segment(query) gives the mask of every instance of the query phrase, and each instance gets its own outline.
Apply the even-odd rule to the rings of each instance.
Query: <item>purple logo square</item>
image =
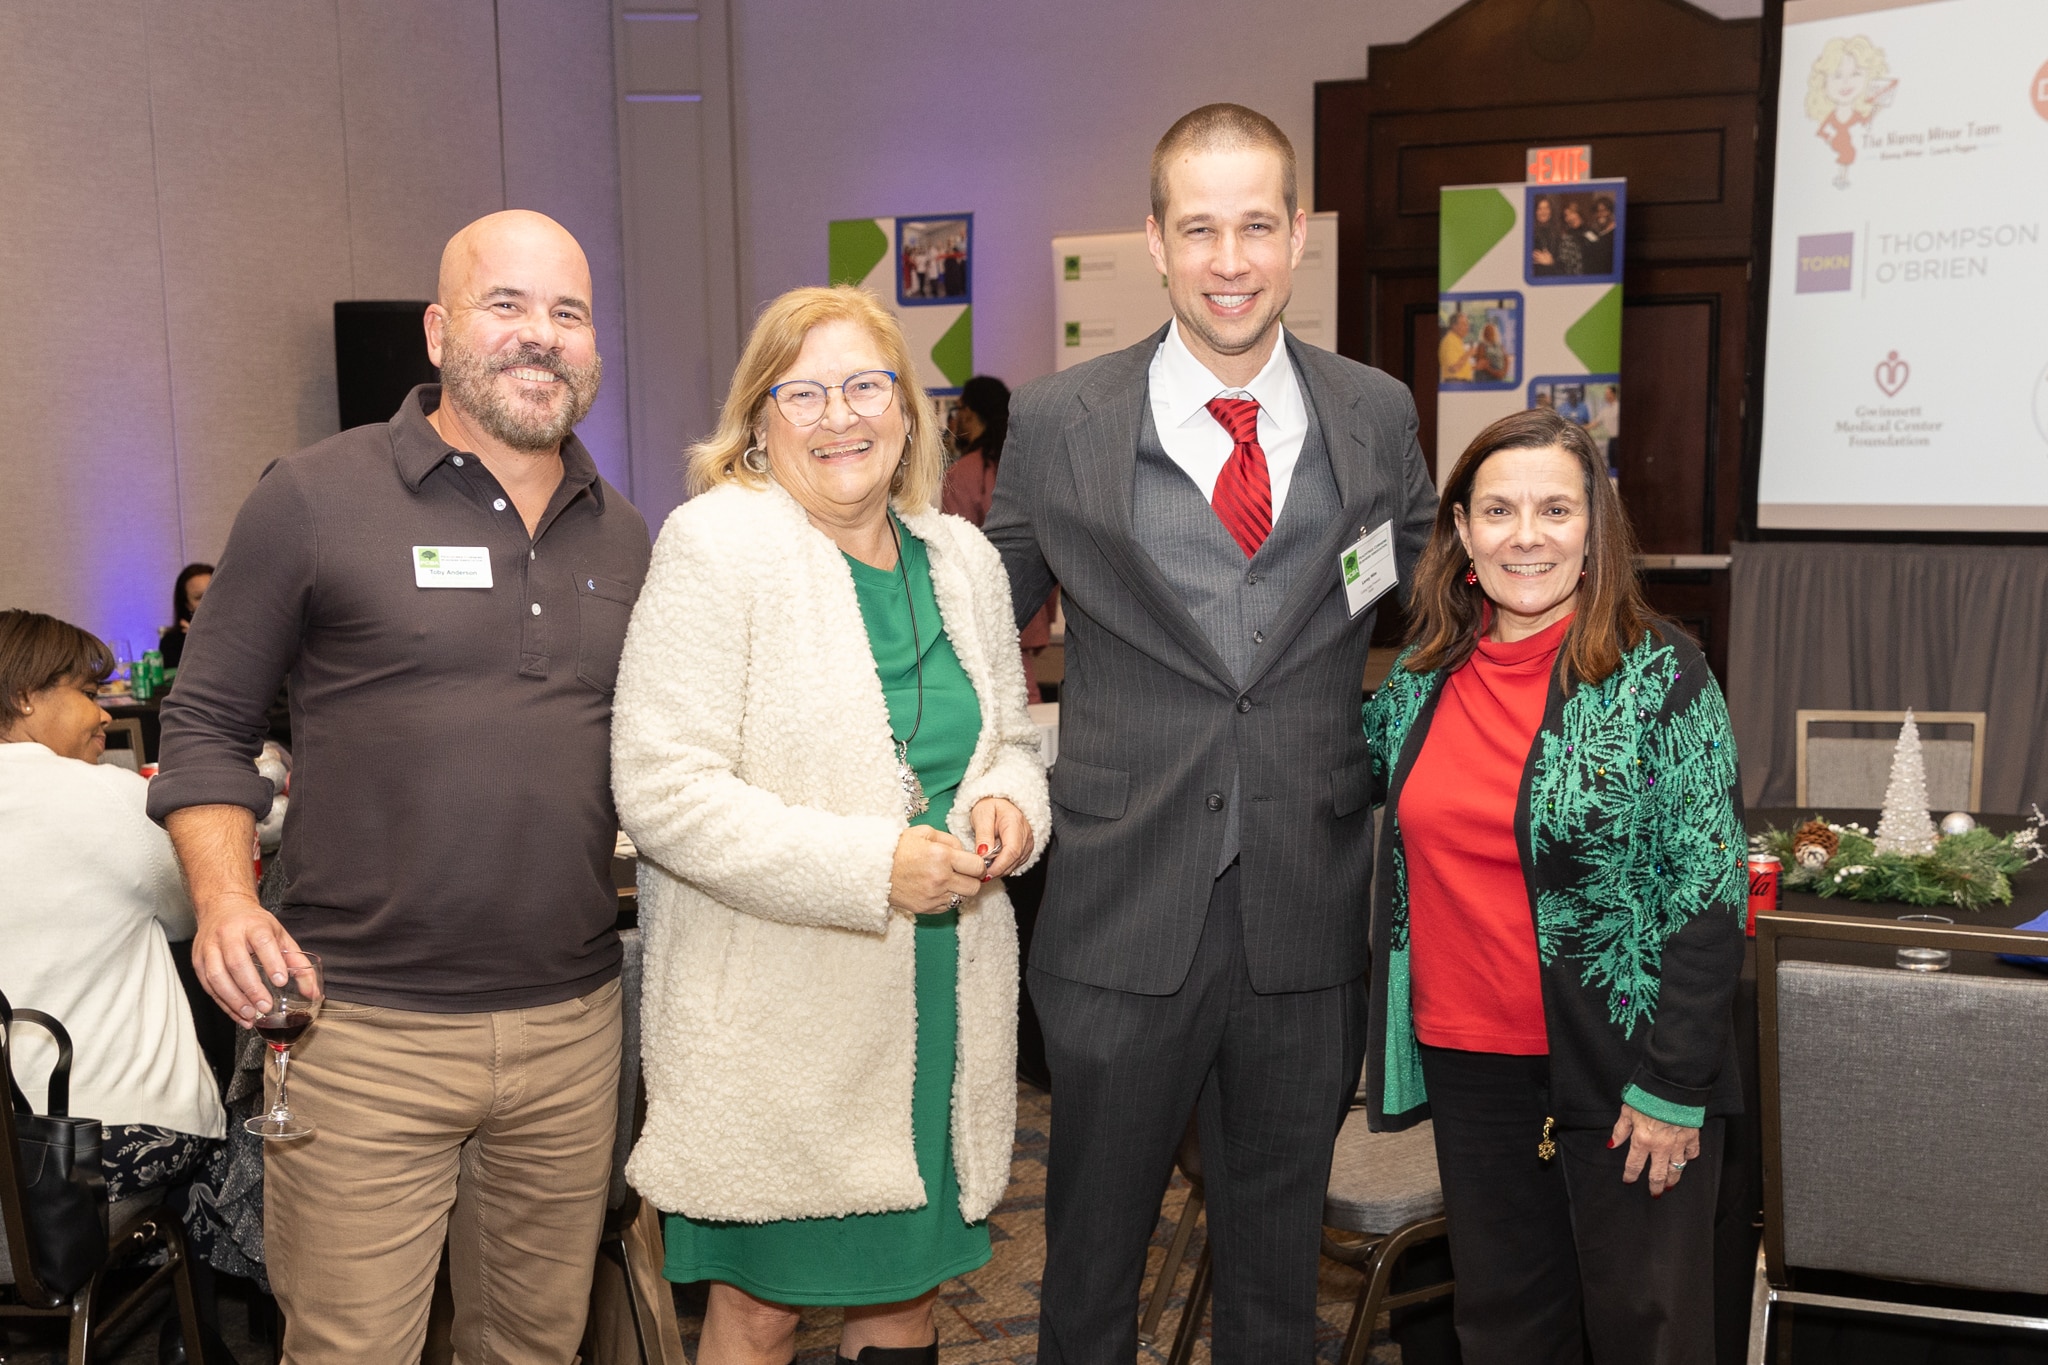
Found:
[[[1854,232],[1801,236],[1799,240],[1795,293],[1848,291],[1852,288]]]

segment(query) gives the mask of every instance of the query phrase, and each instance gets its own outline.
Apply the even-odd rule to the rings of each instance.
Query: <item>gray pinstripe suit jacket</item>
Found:
[[[1417,417],[1409,390],[1386,374],[1287,337],[1289,351],[1328,449],[1343,508],[1322,533],[1313,561],[1327,567],[1297,580],[1240,682],[1131,532],[1133,475],[1150,362],[1165,329],[1135,346],[1027,384],[1017,391],[986,532],[1003,556],[1021,624],[1058,581],[1063,591],[1066,631],[1059,759],[1051,779],[1056,849],[1033,941],[1032,966],[1056,976],[1132,993],[1172,994],[1185,979],[1201,933],[1223,838],[1222,800],[1238,774],[1243,798],[1240,859],[1246,959],[1253,988],[1262,992],[1316,990],[1356,978],[1366,969],[1371,866],[1370,763],[1360,725],[1360,688],[1374,613],[1350,619],[1338,576],[1339,549],[1391,519],[1404,591],[1438,504],[1416,437]]]

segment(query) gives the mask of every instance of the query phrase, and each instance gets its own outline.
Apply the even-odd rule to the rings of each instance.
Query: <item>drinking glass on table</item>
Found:
[[[290,1049],[312,1024],[324,1001],[324,974],[321,958],[316,954],[294,950],[282,953],[289,980],[282,988],[265,979],[271,991],[270,1010],[254,1019],[254,1029],[266,1040],[277,1059],[279,1083],[275,1101],[267,1113],[245,1120],[245,1130],[265,1139],[282,1140],[305,1137],[315,1132],[314,1126],[290,1113],[287,1091]]]
[[[1926,947],[1899,947],[1895,954],[1896,965],[1904,970],[1927,972],[1946,970],[1951,964],[1951,953],[1946,949]],[[1900,923],[1928,927],[1948,925],[1955,923],[1951,918],[1930,914],[1909,914],[1897,917]]]

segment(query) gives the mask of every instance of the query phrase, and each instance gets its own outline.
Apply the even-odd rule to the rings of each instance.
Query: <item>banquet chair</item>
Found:
[[[124,767],[132,771],[139,771],[146,761],[145,742],[141,722],[133,718],[111,720],[106,728],[107,746],[98,759],[99,763]],[[119,745],[113,742],[118,738],[123,741]]]
[[[96,1340],[150,1303],[159,1288],[170,1283],[188,1360],[206,1361],[188,1254],[177,1215],[147,1196],[120,1201],[108,1208],[109,1257],[88,1282],[67,1296],[46,1283],[38,1269],[36,1253],[29,1239],[26,1216],[26,1184],[12,1103],[0,1092],[0,1319],[61,1319],[67,1323],[67,1365],[88,1365]],[[109,1304],[100,1303],[102,1287],[112,1273],[153,1248],[161,1251],[164,1261]],[[7,1028],[0,1025],[0,1082],[12,1082],[12,1053]],[[59,1025],[51,1029],[62,1059],[70,1053],[70,1040]],[[13,1016],[39,1022],[48,1017],[18,1008]]]
[[[608,1211],[601,1240],[583,1359],[597,1365],[687,1365],[671,1290],[663,1275],[664,1249],[659,1211],[628,1184],[623,1173],[645,1112],[640,1066],[640,1010],[643,976],[643,940],[639,928],[622,929],[621,1004],[623,1023],[619,1113]]]
[[[1874,809],[1882,807],[1904,711],[1800,709],[1795,712],[1795,804],[1805,808]],[[1969,726],[1971,739],[1922,738],[1929,805],[1936,810],[1980,811],[1987,714],[1981,711],[1915,711],[1917,726]],[[1812,735],[1814,725],[1847,725],[1890,728],[1887,737],[1836,738]]]
[[[1455,1288],[1451,1280],[1393,1292],[1390,1284],[1401,1257],[1414,1246],[1448,1235],[1431,1125],[1426,1122],[1401,1132],[1371,1133],[1364,1108],[1353,1108],[1336,1139],[1323,1216],[1322,1251],[1325,1256],[1360,1270],[1363,1275],[1340,1356],[1341,1365],[1363,1365],[1379,1314],[1448,1296]],[[1140,1341],[1151,1345],[1203,1203],[1201,1159],[1195,1121],[1191,1118],[1175,1161],[1192,1188],[1140,1326]],[[1211,1247],[1205,1241],[1168,1356],[1169,1365],[1188,1365],[1212,1289]]]
[[[2048,1130],[2048,1073],[2040,1065],[2040,1039],[2048,1035],[2048,977],[2036,980],[1955,970],[1932,973],[1787,958],[1786,939],[1946,949],[1957,955],[2042,952],[2041,935],[1981,926],[1923,926],[1848,916],[1783,913],[1759,917],[1756,943],[1766,1232],[1754,1276],[1748,1362],[1763,1365],[1774,1308],[1805,1305],[1862,1313],[2048,1331],[2048,1317],[2033,1311],[1999,1312],[1931,1305],[1914,1285],[2003,1295],[2048,1295],[2048,1262],[2041,1229],[2048,1226],[2048,1188],[2027,1174],[2038,1165],[2040,1133]],[[1840,1272],[1897,1286],[1897,1297],[1880,1299],[1799,1289],[1804,1272]],[[1779,1359],[1789,1359],[1791,1333],[1780,1323]]]

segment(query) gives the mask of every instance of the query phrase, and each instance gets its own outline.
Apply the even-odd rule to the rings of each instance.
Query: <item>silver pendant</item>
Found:
[[[927,812],[929,808],[929,802],[917,774],[907,761],[907,746],[899,741],[897,747],[898,759],[897,763],[899,782],[903,794],[907,818],[913,820]]]

